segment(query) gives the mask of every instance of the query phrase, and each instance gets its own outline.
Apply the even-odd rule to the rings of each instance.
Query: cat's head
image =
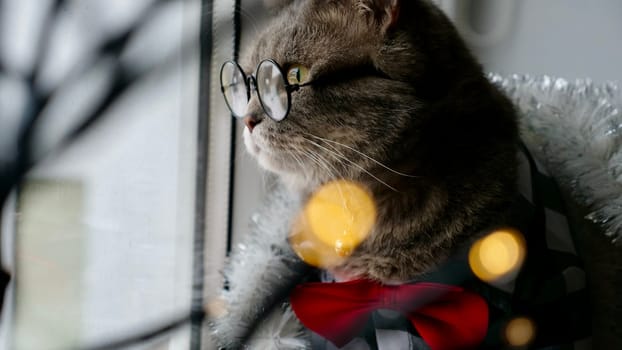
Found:
[[[243,57],[240,64],[246,75],[254,74],[259,63],[267,59],[274,60],[282,68],[285,79],[292,84],[310,84],[290,93],[291,108],[285,120],[276,121],[267,116],[256,93],[252,91],[246,114],[244,141],[247,149],[258,161],[261,166],[279,175],[287,182],[301,188],[311,188],[334,178],[361,179],[386,166],[405,171],[415,170],[410,166],[403,167],[402,160],[412,154],[423,125],[432,117],[424,110],[444,97],[454,82],[469,74],[482,75],[478,67],[441,11],[426,0],[299,0],[285,6]]]

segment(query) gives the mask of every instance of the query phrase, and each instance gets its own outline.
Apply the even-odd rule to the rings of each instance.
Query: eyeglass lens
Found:
[[[279,67],[273,61],[262,61],[258,67],[256,76],[257,84],[257,91],[261,102],[266,113],[273,119],[279,121],[285,118],[289,106],[288,95],[284,78]]]
[[[246,84],[245,77],[238,65],[232,62],[226,62],[221,69],[221,83],[225,100],[233,115],[237,117],[243,117],[246,113],[248,102],[248,89]]]

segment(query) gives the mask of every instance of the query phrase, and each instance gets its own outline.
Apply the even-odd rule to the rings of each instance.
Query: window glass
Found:
[[[18,192],[15,215],[5,214],[4,231],[15,231],[14,303],[6,303],[14,319],[3,323],[4,345],[13,349],[50,349],[102,343],[159,324],[190,310],[192,268],[199,77],[198,44],[200,1],[125,1],[93,0],[67,1],[58,12],[50,12],[52,2],[35,0],[15,0],[2,2],[1,58],[3,70],[0,79],[2,90],[11,92],[12,99],[3,98],[1,107],[16,121],[28,103],[28,74],[37,64],[37,43],[40,38],[45,48],[35,83],[40,91],[54,93],[34,134],[33,154],[44,159],[29,175]],[[52,152],[67,133],[96,111],[102,99],[118,81],[120,69],[130,80],[128,87],[112,97],[97,122],[68,147]],[[182,329],[157,344],[158,349],[186,349],[189,342],[189,329]],[[112,38],[118,38],[136,26],[124,48],[101,53],[98,48]],[[0,130],[16,130],[16,124],[2,117]],[[38,34],[46,23],[50,24],[41,39]]]

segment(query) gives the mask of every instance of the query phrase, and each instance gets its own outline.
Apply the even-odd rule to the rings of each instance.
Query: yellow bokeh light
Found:
[[[348,181],[340,180],[324,185],[311,197],[304,211],[313,233],[323,242],[331,246],[339,246],[341,250],[351,250],[366,238],[375,221],[375,207],[370,195],[359,185]]]
[[[290,245],[299,257],[308,264],[314,266],[322,268],[327,268],[339,265],[343,261],[343,257],[337,254],[335,247],[331,247],[319,240],[311,231],[308,223],[304,214],[300,214],[295,221],[289,239]]]
[[[359,184],[343,180],[337,180],[323,186],[311,196],[304,209],[295,222],[290,237],[290,243],[295,251],[303,260],[312,265],[324,268],[336,266],[352,253],[357,246],[369,235],[375,222],[376,216],[376,209],[371,195]]]
[[[512,320],[508,323],[505,329],[505,334],[506,340],[509,345],[519,347],[525,346],[532,342],[535,337],[536,332],[535,325],[530,319],[524,317],[520,317]]]
[[[472,270],[477,277],[486,282],[492,282],[514,276],[524,261],[526,250],[523,236],[517,231],[513,229],[505,229],[495,231],[474,243],[469,253],[469,263]]]

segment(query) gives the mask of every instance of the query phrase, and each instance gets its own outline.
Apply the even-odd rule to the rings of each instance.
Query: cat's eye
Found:
[[[307,80],[309,75],[309,71],[307,67],[300,65],[293,65],[288,69],[287,74],[287,79],[288,83],[293,85],[298,84],[304,84]]]

